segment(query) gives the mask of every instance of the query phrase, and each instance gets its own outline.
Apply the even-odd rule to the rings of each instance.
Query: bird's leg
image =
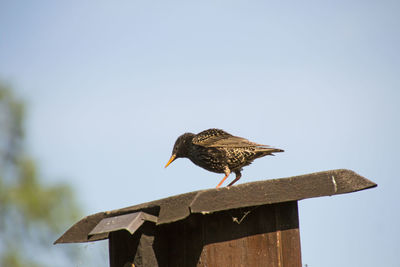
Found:
[[[224,170],[225,176],[220,182],[217,186],[216,188],[219,188],[222,184],[228,177],[230,174],[230,169],[227,167],[226,166]]]
[[[240,171],[236,171],[235,174],[236,174],[236,178],[228,185],[228,187],[231,186],[241,178],[241,172]]]

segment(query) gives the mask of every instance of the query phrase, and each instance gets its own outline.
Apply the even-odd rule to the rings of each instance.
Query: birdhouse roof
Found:
[[[104,231],[101,226],[105,224],[109,225],[110,218],[117,218],[127,223],[116,226],[115,230],[125,229],[129,230],[133,223],[126,220],[134,220],[142,222],[151,217],[151,221],[159,225],[180,221],[195,213],[205,214],[239,208],[272,204],[290,201],[295,201],[310,198],[348,193],[375,187],[375,183],[350,170],[338,169],[278,179],[272,179],[241,184],[235,186],[209,189],[191,192],[115,210],[97,213],[83,218],[66,231],[55,243],[63,243],[86,242],[107,239],[110,230]],[[139,228],[142,223],[138,223],[133,229]],[[129,217],[123,215],[138,213]]]

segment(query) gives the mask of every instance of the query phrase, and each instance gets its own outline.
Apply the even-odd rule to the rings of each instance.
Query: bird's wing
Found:
[[[218,140],[207,146],[212,147],[227,147],[236,148],[255,147],[265,147],[265,148],[269,147],[269,146],[256,143],[250,141],[244,138],[239,137],[235,136],[230,136],[230,137]]]
[[[228,147],[232,148],[245,147],[258,147],[269,148],[269,146],[255,143],[241,137],[234,136],[222,130],[216,129],[210,129],[197,134],[192,140],[192,144],[199,145],[205,147]]]

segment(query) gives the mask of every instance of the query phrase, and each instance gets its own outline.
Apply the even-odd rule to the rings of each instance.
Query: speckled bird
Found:
[[[174,145],[171,156],[165,168],[178,158],[188,158],[195,164],[209,171],[226,174],[217,186],[217,188],[221,186],[223,182],[227,179],[231,172],[235,172],[236,178],[227,186],[231,186],[241,178],[241,172],[243,167],[251,164],[256,159],[268,155],[272,155],[276,152],[284,152],[284,150],[271,147],[267,145],[258,144],[241,137],[234,136],[220,129],[208,129],[196,134],[190,133],[186,133],[178,137]]]

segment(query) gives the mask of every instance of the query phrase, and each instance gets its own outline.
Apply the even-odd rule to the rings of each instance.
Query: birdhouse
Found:
[[[303,199],[349,193],[378,186],[377,185],[352,171],[340,169],[285,178],[253,182],[227,187],[192,192],[116,210],[93,214],[80,220],[62,235],[55,243],[91,242],[105,239],[109,239],[109,258],[111,267],[168,266],[257,266],[302,267],[301,256],[298,211],[298,201]]]

